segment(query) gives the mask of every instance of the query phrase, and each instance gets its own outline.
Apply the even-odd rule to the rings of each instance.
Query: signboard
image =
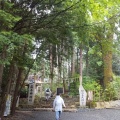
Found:
[[[80,105],[81,107],[85,107],[86,105],[86,100],[87,94],[85,90],[81,84],[79,88],[80,100]]]
[[[28,100],[28,104],[31,105],[34,103],[35,93],[35,83],[31,83],[30,82],[29,87]]]
[[[19,107],[19,95],[17,99],[16,107]]]
[[[57,88],[57,93],[62,94],[64,94],[64,89],[62,88]]]
[[[88,91],[87,96],[89,97],[87,99],[91,101],[93,100],[93,91]]]
[[[11,101],[11,95],[8,95],[7,98],[6,105],[4,113],[4,116],[8,116],[10,113]]]

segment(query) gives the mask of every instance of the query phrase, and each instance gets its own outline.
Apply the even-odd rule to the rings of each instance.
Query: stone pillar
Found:
[[[28,103],[29,105],[33,105],[34,104],[35,94],[35,82],[31,83],[29,83],[29,88],[28,99]]]
[[[10,94],[7,96],[6,107],[4,112],[4,116],[8,116],[10,113],[11,101],[11,96]]]
[[[87,94],[85,90],[81,84],[79,87],[80,100],[80,107],[85,107],[86,105],[86,100]]]

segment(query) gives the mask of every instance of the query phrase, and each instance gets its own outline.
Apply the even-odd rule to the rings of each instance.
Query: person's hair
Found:
[[[46,92],[49,92],[51,90],[47,89]]]
[[[57,95],[60,95],[59,91],[58,93],[57,91]]]

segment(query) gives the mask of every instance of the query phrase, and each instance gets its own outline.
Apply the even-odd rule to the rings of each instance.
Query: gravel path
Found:
[[[91,109],[80,109],[76,112],[63,112],[61,116],[61,120],[120,120],[120,109],[103,109],[99,110]],[[55,120],[55,113],[51,111],[18,111],[15,116],[4,119],[6,120]]]

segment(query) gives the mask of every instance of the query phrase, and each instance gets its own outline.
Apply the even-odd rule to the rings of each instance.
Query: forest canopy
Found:
[[[119,45],[120,39],[120,0],[55,0],[0,0],[0,90],[1,102],[0,106],[1,116],[2,116],[5,108],[6,98],[7,94],[12,94],[13,101],[12,102],[12,115],[15,111],[15,107],[17,100],[17,96],[19,96],[21,88],[24,86],[24,83],[30,73],[35,73],[40,72],[42,79],[49,78],[51,82],[51,90],[53,86],[55,79],[59,84],[62,80],[63,84],[67,80],[71,78],[80,77],[79,82],[80,84],[85,83],[84,77],[94,79],[105,89],[113,82],[115,77],[120,75]],[[14,92],[11,90],[14,83]]]

